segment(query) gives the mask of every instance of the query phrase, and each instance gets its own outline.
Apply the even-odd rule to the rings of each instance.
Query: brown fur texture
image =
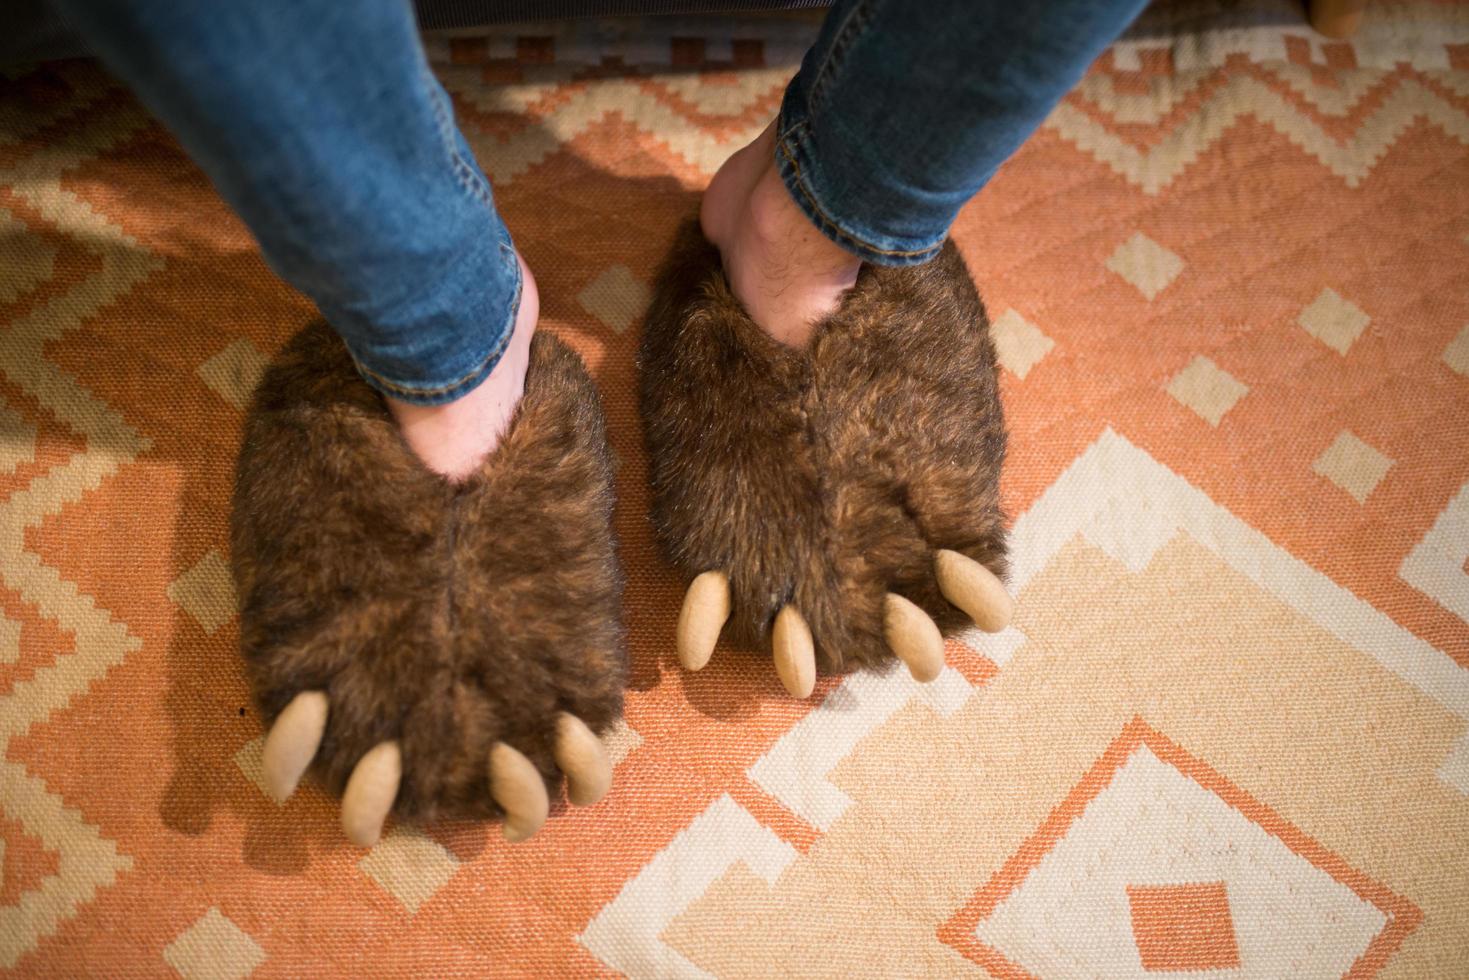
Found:
[[[341,341],[319,322],[299,333],[269,370],[255,394],[239,459],[232,517],[233,568],[241,602],[241,647],[262,714],[269,724],[300,691],[324,690],[330,705],[327,728],[313,767],[330,791],[340,795],[355,763],[379,741],[398,739],[402,749],[403,777],[393,813],[408,819],[495,815],[488,788],[489,750],[502,739],[537,764],[554,799],[561,779],[553,760],[557,712],[569,710],[601,734],[620,716],[627,664],[620,615],[621,578],[611,534],[611,463],[598,396],[577,355],[544,331],[533,338],[525,395],[507,434],[475,475],[456,486],[430,471],[407,449],[380,396],[360,380]]]
[[[889,590],[916,602],[947,634],[970,622],[938,590],[932,559],[936,549],[949,548],[975,559],[1004,577],[1006,544],[997,486],[1006,443],[988,320],[961,258],[951,242],[932,263],[908,268],[863,267],[856,285],[818,326],[809,348],[795,351],[772,340],[751,321],[728,288],[718,254],[692,222],[682,232],[659,278],[644,328],[640,356],[640,394],[650,465],[654,533],[670,562],[689,578],[707,570],[727,571],[733,610],[724,635],[738,643],[762,645],[780,607],[792,601],[811,627],[821,668],[835,673],[892,660],[883,636],[883,597]]]

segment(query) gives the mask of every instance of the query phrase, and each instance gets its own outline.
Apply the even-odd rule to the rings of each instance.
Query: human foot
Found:
[[[474,389],[452,402],[443,405],[425,406],[384,398],[408,446],[429,469],[453,481],[465,479],[496,446],[504,434],[523,395],[532,336],[538,323],[539,302],[536,281],[517,253],[522,275],[521,297],[510,340],[502,356],[488,376]]]
[[[705,236],[719,250],[730,289],[753,321],[772,338],[791,347],[805,347],[818,321],[836,309],[843,293],[853,286],[862,262],[827,239],[797,206],[776,170],[774,161],[775,131],[773,122],[754,142],[733,154],[714,176],[701,202],[700,223]]]
[[[457,484],[431,472],[405,446],[380,397],[360,380],[342,343],[320,322],[299,334],[266,373],[247,417],[232,512],[232,565],[240,601],[240,645],[262,715],[270,726],[262,770],[272,794],[283,800],[310,766],[342,801],[343,829],[354,844],[373,844],[389,811],[405,819],[504,816],[506,837],[520,840],[539,828],[565,774],[571,803],[593,803],[607,788],[612,771],[595,733],[605,733],[620,715],[626,668],[619,607],[621,582],[611,535],[611,461],[597,394],[577,356],[548,333],[534,338],[519,414],[492,454]]]
[[[649,456],[654,533],[671,563],[692,580],[678,625],[677,652],[687,669],[703,668],[721,634],[741,644],[772,643],[777,671],[790,694],[809,696],[818,670],[842,672],[901,659],[917,680],[932,680],[943,668],[943,636],[971,620],[989,632],[1005,627],[1011,604],[1001,582],[1007,549],[997,486],[1006,442],[988,323],[963,263],[952,243],[930,264],[905,268],[868,267],[803,350],[775,343],[758,328],[726,286],[718,254],[691,223],[681,234],[655,288],[640,349],[640,397]]]

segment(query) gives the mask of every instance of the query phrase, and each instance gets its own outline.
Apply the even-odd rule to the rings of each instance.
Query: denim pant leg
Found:
[[[818,38],[786,92],[777,125],[776,163],[785,183],[802,209],[831,240],[875,264],[898,265],[922,263],[937,254],[958,211],[1029,136],[1099,54],[1136,17],[1146,0],[838,0],[829,12]]]
[[[447,402],[475,387],[493,368],[508,342],[520,296],[521,276],[508,232],[493,206],[489,185],[455,125],[448,98],[429,70],[408,0],[251,0],[239,3],[206,3],[195,0],[58,0],[58,6],[96,51],[172,131],[253,233],[272,269],[312,299],[343,338],[369,383],[395,397],[424,405]]]

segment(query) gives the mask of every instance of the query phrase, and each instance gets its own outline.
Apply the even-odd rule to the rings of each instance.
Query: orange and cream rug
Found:
[[[314,788],[277,807],[259,788],[260,727],[242,678],[227,561],[226,508],[242,410],[263,363],[313,312],[269,273],[245,232],[162,128],[97,67],[76,61],[11,71],[0,86],[0,968],[15,976],[625,976],[1458,977],[1469,975],[1469,7],[1375,1],[1353,40],[1327,43],[1284,1],[1212,13],[1213,3],[1159,7],[1110,49],[953,229],[991,310],[1013,436],[1003,495],[1012,518],[1018,619],[1006,633],[953,640],[941,679],[920,687],[900,672],[824,682],[807,704],[786,697],[767,660],[729,650],[698,676],[680,672],[671,644],[681,587],[651,548],[632,359],[652,271],[716,165],[769,119],[815,22],[753,19],[562,24],[430,41],[431,53],[542,291],[544,322],[585,357],[606,398],[616,453],[633,669],[612,794],[594,809],[559,812],[529,844],[505,845],[494,826],[395,827],[369,852],[342,840],[335,804]]]

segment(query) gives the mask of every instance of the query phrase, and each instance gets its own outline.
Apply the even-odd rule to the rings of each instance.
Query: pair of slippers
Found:
[[[427,470],[405,446],[380,397],[361,381],[343,344],[319,322],[299,333],[266,372],[247,417],[232,512],[232,561],[240,599],[241,647],[260,709],[268,723],[263,773],[273,795],[284,800],[309,769],[342,800],[342,829],[355,845],[376,843],[388,815],[421,823],[444,817],[501,818],[507,839],[523,840],[542,826],[563,782],[572,805],[595,804],[611,785],[611,766],[599,738],[620,718],[628,662],[620,614],[621,579],[612,532],[612,464],[597,392],[578,357],[546,330],[533,337],[524,397],[504,439],[471,478],[454,485]],[[772,341],[750,320],[728,289],[717,252],[690,221],[660,275],[642,336],[640,394],[653,493],[652,524],[667,559],[691,582],[677,626],[677,655],[689,670],[705,666],[719,638],[771,649],[784,687],[799,698],[810,695],[817,674],[903,663],[918,681],[932,680],[943,668],[943,635],[973,623],[986,630],[1003,629],[1010,614],[998,481],[1005,443],[992,343],[981,303],[953,244],[923,267],[863,269],[857,284],[799,352]]]

